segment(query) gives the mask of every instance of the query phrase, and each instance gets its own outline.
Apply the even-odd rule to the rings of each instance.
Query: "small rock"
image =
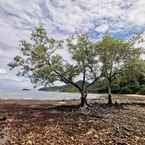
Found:
[[[87,135],[89,135],[97,132],[96,131],[94,128],[91,128],[86,134]]]

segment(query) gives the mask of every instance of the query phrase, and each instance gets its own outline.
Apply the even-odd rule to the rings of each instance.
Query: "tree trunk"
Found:
[[[111,87],[111,83],[109,83],[108,88],[108,104],[112,104],[112,98]]]
[[[86,100],[87,96],[87,92],[85,95],[85,93],[81,93],[81,100],[80,107],[84,107],[85,105],[89,106],[87,102],[87,98]]]
[[[112,104],[112,95],[110,94],[108,94],[108,104]]]

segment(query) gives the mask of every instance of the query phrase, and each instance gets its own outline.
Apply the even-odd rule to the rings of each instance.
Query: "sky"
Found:
[[[18,43],[21,40],[26,39],[26,40],[30,37],[30,33],[41,23],[47,31],[49,36],[54,37],[58,39],[62,39],[67,37],[72,34],[80,32],[83,33],[87,33],[94,39],[98,39],[102,37],[105,33],[109,31],[114,37],[123,39],[127,39],[133,36],[137,32],[143,32],[145,29],[145,0],[0,0],[0,90],[12,90],[26,88],[33,88],[28,79],[22,78],[16,76],[16,71],[9,71],[7,64],[12,60],[15,55],[19,54]],[[65,55],[67,58],[67,52]]]

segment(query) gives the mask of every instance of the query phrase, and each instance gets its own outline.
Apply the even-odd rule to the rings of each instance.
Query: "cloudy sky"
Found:
[[[0,0],[0,89],[11,89],[27,87],[31,87],[31,86],[28,80],[23,78],[17,78],[14,71],[9,71],[7,65],[18,52],[18,41],[20,40],[29,38],[31,32],[39,23],[43,24],[47,31],[49,35],[55,37],[59,39],[63,39],[71,34],[78,32],[85,32],[89,33],[92,38],[97,39],[103,36],[103,34],[109,30],[109,31],[113,36],[118,38],[127,39],[132,36],[136,32],[140,32],[144,31],[145,27],[145,0]]]

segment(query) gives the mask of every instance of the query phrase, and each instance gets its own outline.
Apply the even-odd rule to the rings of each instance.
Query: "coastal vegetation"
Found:
[[[19,67],[20,69],[18,75],[29,77],[32,83],[33,83],[37,86],[41,85],[48,86],[54,86],[57,82],[61,82],[72,87],[69,88],[65,88],[64,91],[70,91],[72,92],[77,90],[81,95],[81,101],[80,106],[88,105],[86,97],[87,98],[88,91],[92,89],[95,90],[94,86],[97,85],[97,86],[102,85],[103,89],[108,92],[108,104],[112,104],[112,91],[118,93],[132,93],[135,89],[135,92],[139,90],[140,94],[144,92],[144,72],[145,65],[142,56],[144,52],[142,48],[134,47],[134,41],[128,41],[117,39],[107,35],[103,37],[101,41],[94,42],[85,34],[80,34],[72,36],[64,40],[58,40],[53,38],[49,38],[45,30],[42,26],[38,26],[34,32],[32,32],[30,41],[21,41],[20,46],[21,55],[15,57],[13,62],[8,65],[12,68]],[[69,60],[66,60],[63,55],[58,53],[63,50],[66,50],[70,57]],[[142,85],[141,90],[137,89],[141,86],[138,85]],[[81,83],[78,83],[79,79]]]
[[[141,95],[120,95],[123,94],[145,94],[145,62],[143,58],[144,52],[143,48],[137,47],[135,46],[136,38],[129,41],[118,39],[108,35],[105,35],[100,41],[93,41],[85,34],[81,34],[75,35],[63,40],[58,40],[53,38],[49,38],[44,28],[40,25],[31,35],[31,39],[28,41],[21,41],[20,46],[20,55],[16,56],[9,66],[11,69],[18,68],[18,76],[28,77],[34,85],[36,87],[41,86],[38,91],[50,91],[75,92],[80,92],[80,100],[69,100],[53,101],[15,100],[2,101],[0,105],[1,113],[1,122],[0,127],[3,128],[1,134],[3,135],[2,142],[9,144],[22,144],[29,145],[38,144],[42,145],[53,144],[76,145],[80,144],[85,145],[91,144],[98,145],[128,145],[133,144],[142,145],[145,141],[144,135],[145,129],[144,120],[145,108],[145,98]],[[87,98],[88,93],[107,93],[108,97],[104,96],[98,97],[96,100]],[[64,50],[68,53],[69,59],[67,59],[59,52]],[[108,102],[109,105],[104,104]]]

